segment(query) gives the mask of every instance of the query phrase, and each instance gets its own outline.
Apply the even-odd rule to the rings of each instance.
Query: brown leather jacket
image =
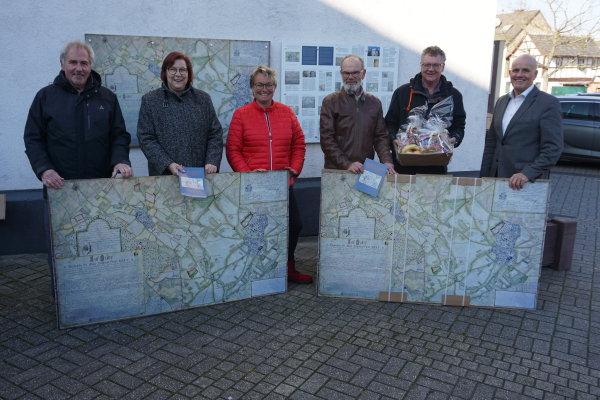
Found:
[[[364,164],[365,158],[374,158],[374,149],[377,153],[381,163],[392,162],[392,158],[388,133],[384,122],[381,101],[376,97],[363,91],[357,100],[342,89],[340,91],[330,94],[323,100],[320,117],[320,142],[325,158],[324,168],[333,169],[347,169],[355,160]]]

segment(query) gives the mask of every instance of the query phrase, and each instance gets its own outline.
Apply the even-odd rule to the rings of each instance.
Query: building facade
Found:
[[[539,64],[538,75],[534,83],[542,90],[555,95],[560,95],[583,92],[593,93],[600,92],[600,43],[589,37],[560,35],[551,28],[539,10],[528,11],[524,10],[518,10],[512,13],[497,15],[495,34],[495,41],[503,43],[501,54],[498,58],[496,98],[511,91],[510,77],[508,73],[513,60],[521,54],[530,54],[536,57]]]

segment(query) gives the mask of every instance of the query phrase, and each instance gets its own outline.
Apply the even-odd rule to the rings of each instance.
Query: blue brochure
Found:
[[[179,171],[179,175],[180,193],[186,196],[203,198],[207,197],[204,167],[184,167],[185,172]]]
[[[358,175],[356,181],[355,188],[372,196],[378,196],[381,187],[385,176],[387,173],[387,167],[386,165],[367,158],[364,163],[364,172]]]

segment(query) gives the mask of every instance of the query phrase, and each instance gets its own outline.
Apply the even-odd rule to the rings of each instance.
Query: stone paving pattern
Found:
[[[94,399],[125,398],[136,399],[417,399],[596,399],[600,397],[600,277],[596,273],[600,266],[600,168],[569,165],[554,168],[549,214],[576,218],[578,223],[573,266],[568,272],[543,268],[536,311],[516,311],[343,300],[316,297],[316,286],[289,284],[288,293],[119,322],[62,330],[57,329],[45,254],[0,257],[0,399],[59,399],[63,398]],[[299,270],[315,272],[317,257],[317,239],[302,238],[297,253]]]

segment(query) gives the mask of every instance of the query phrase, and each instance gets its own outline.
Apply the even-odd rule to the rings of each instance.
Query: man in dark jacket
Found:
[[[385,120],[391,142],[395,138],[399,128],[408,122],[409,111],[416,107],[428,104],[428,111],[436,104],[450,96],[453,96],[453,117],[452,124],[448,129],[451,143],[457,148],[463,139],[466,117],[461,94],[442,74],[444,68],[446,57],[442,49],[436,46],[430,46],[423,50],[421,57],[421,72],[411,79],[409,83],[401,86],[395,90]],[[445,174],[447,170],[446,166],[401,166],[394,156],[394,165],[397,172],[403,174],[425,173],[430,174]],[[395,151],[394,146],[391,151]]]
[[[129,157],[130,134],[125,130],[125,124],[117,98],[111,91],[101,86],[101,80],[99,74],[92,70],[94,54],[90,46],[81,42],[69,42],[60,55],[61,71],[52,84],[40,90],[36,95],[30,108],[24,134],[26,153],[35,174],[42,182],[45,188],[61,189],[64,179],[82,179],[115,177],[120,173],[125,179],[133,175]],[[48,207],[47,202],[44,208],[45,215],[44,219],[52,286],[54,296],[54,268]]]
[[[92,70],[94,54],[90,46],[81,42],[71,42],[66,45],[60,56],[61,71],[52,84],[40,90],[35,97],[31,106],[25,128],[24,137],[26,152],[34,172],[46,187],[58,189],[62,186],[64,179],[81,179],[114,177],[119,174],[126,178],[132,176],[129,155],[130,134],[126,131],[124,121],[117,98],[111,91],[101,86],[101,80],[99,74]]]
[[[563,147],[563,136],[560,104],[556,97],[540,91],[534,84],[538,69],[537,59],[528,53],[517,57],[512,63],[509,73],[513,89],[510,93],[499,98],[495,106],[491,126],[486,135],[485,145],[480,172],[482,177],[493,177],[508,178],[509,187],[516,190],[522,189],[526,183],[549,178],[550,169],[559,160]]]

